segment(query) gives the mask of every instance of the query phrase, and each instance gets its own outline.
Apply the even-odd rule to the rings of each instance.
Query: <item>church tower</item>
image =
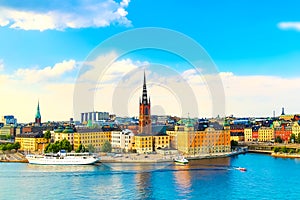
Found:
[[[37,111],[35,117],[35,124],[40,125],[41,125],[41,118],[40,109],[39,102],[38,100]]]
[[[150,134],[151,134],[152,130],[151,119],[151,107],[150,96],[148,99],[147,94],[146,81],[145,70],[144,73],[144,80],[143,87],[142,100],[140,97],[139,108],[139,133]]]

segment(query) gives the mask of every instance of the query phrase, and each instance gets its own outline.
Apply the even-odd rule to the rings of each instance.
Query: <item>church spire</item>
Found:
[[[144,71],[143,90],[142,95],[142,99],[140,99],[140,106],[139,122],[139,133],[151,134],[152,133],[151,116],[150,97],[148,99],[147,95],[146,78],[145,71]]]
[[[35,123],[40,124],[41,124],[41,118],[40,109],[39,102],[38,100],[37,111],[35,117]]]
[[[147,90],[146,83],[146,79],[145,70],[144,73],[144,80],[143,87],[142,100],[142,104],[147,105],[148,105]]]

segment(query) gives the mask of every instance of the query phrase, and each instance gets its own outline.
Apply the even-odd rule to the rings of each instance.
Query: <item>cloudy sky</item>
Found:
[[[34,120],[38,100],[40,101],[42,121],[65,120],[75,116],[74,105],[78,107],[79,112],[90,111],[107,111],[122,116],[137,116],[139,98],[141,91],[144,69],[146,73],[153,114],[169,114],[186,117],[187,113],[200,117],[211,117],[218,113],[214,108],[224,104],[225,113],[221,114],[240,116],[272,116],[274,110],[278,116],[283,106],[288,114],[300,113],[299,103],[300,95],[300,27],[299,1],[294,0],[281,1],[235,0],[188,1],[176,0],[141,0],[39,0],[1,0],[0,5],[0,90],[1,94],[0,115],[15,115],[19,122],[30,122]],[[120,37],[120,33],[137,30],[146,27],[156,27],[174,31],[204,48],[199,54],[197,67],[193,65],[193,60],[186,60],[182,54],[176,55],[169,49],[150,49],[146,47],[121,54],[125,47],[112,41],[109,48],[103,44],[111,38]],[[130,45],[142,41],[156,42],[151,31],[142,37],[120,40]],[[214,87],[215,79],[209,79],[205,71],[208,61],[222,82]],[[191,49],[179,43],[183,40],[179,37],[174,39],[170,46],[187,51]],[[76,94],[76,88],[80,88],[80,92]],[[86,106],[77,106],[78,102]]]

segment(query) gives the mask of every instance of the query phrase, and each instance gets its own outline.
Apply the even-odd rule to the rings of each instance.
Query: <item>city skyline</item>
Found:
[[[47,1],[35,2],[28,0],[21,3],[14,1],[3,1],[0,5],[0,31],[2,36],[0,40],[0,90],[2,94],[1,107],[1,115],[13,115],[21,122],[34,121],[37,102],[39,99],[43,121],[66,120],[73,116],[73,95],[74,87],[81,65],[92,51],[102,42],[113,35],[136,28],[151,27],[160,27],[177,31],[191,38],[203,47],[217,67],[223,84],[226,101],[226,115],[245,116],[272,116],[274,111],[280,116],[282,106],[286,108],[286,113],[296,114],[300,112],[297,100],[300,96],[297,92],[300,88],[299,84],[300,60],[300,16],[297,9],[300,3],[293,1],[272,1],[271,8],[269,2],[249,1],[242,2],[234,1],[220,1],[200,2],[166,1],[162,2],[148,1],[141,2],[128,0],[118,1],[106,0],[100,1]],[[151,68],[152,63],[158,63],[174,70],[183,77],[196,95],[199,106],[198,117],[212,117],[211,97],[207,87],[186,62],[171,54],[164,52],[144,50],[119,57],[102,78],[105,82],[98,87],[95,96],[94,110],[113,112],[111,103],[114,89],[122,77],[142,66],[147,66],[147,85],[151,94],[152,114],[168,114],[186,118],[177,107],[181,107],[170,92],[156,84],[158,71]],[[129,116],[138,116],[138,99],[142,80],[140,75],[129,100]],[[93,72],[93,67],[85,73],[87,81]],[[167,82],[173,77],[167,77],[163,80]],[[107,56],[115,53],[110,51]],[[82,110],[86,112],[93,110]]]

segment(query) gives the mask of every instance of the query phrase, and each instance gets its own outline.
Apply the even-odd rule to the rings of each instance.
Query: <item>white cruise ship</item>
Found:
[[[59,153],[55,154],[35,155],[27,155],[26,158],[30,164],[34,164],[51,165],[88,165],[93,164],[99,160],[99,158],[88,153],[66,153],[66,151],[62,149]]]

